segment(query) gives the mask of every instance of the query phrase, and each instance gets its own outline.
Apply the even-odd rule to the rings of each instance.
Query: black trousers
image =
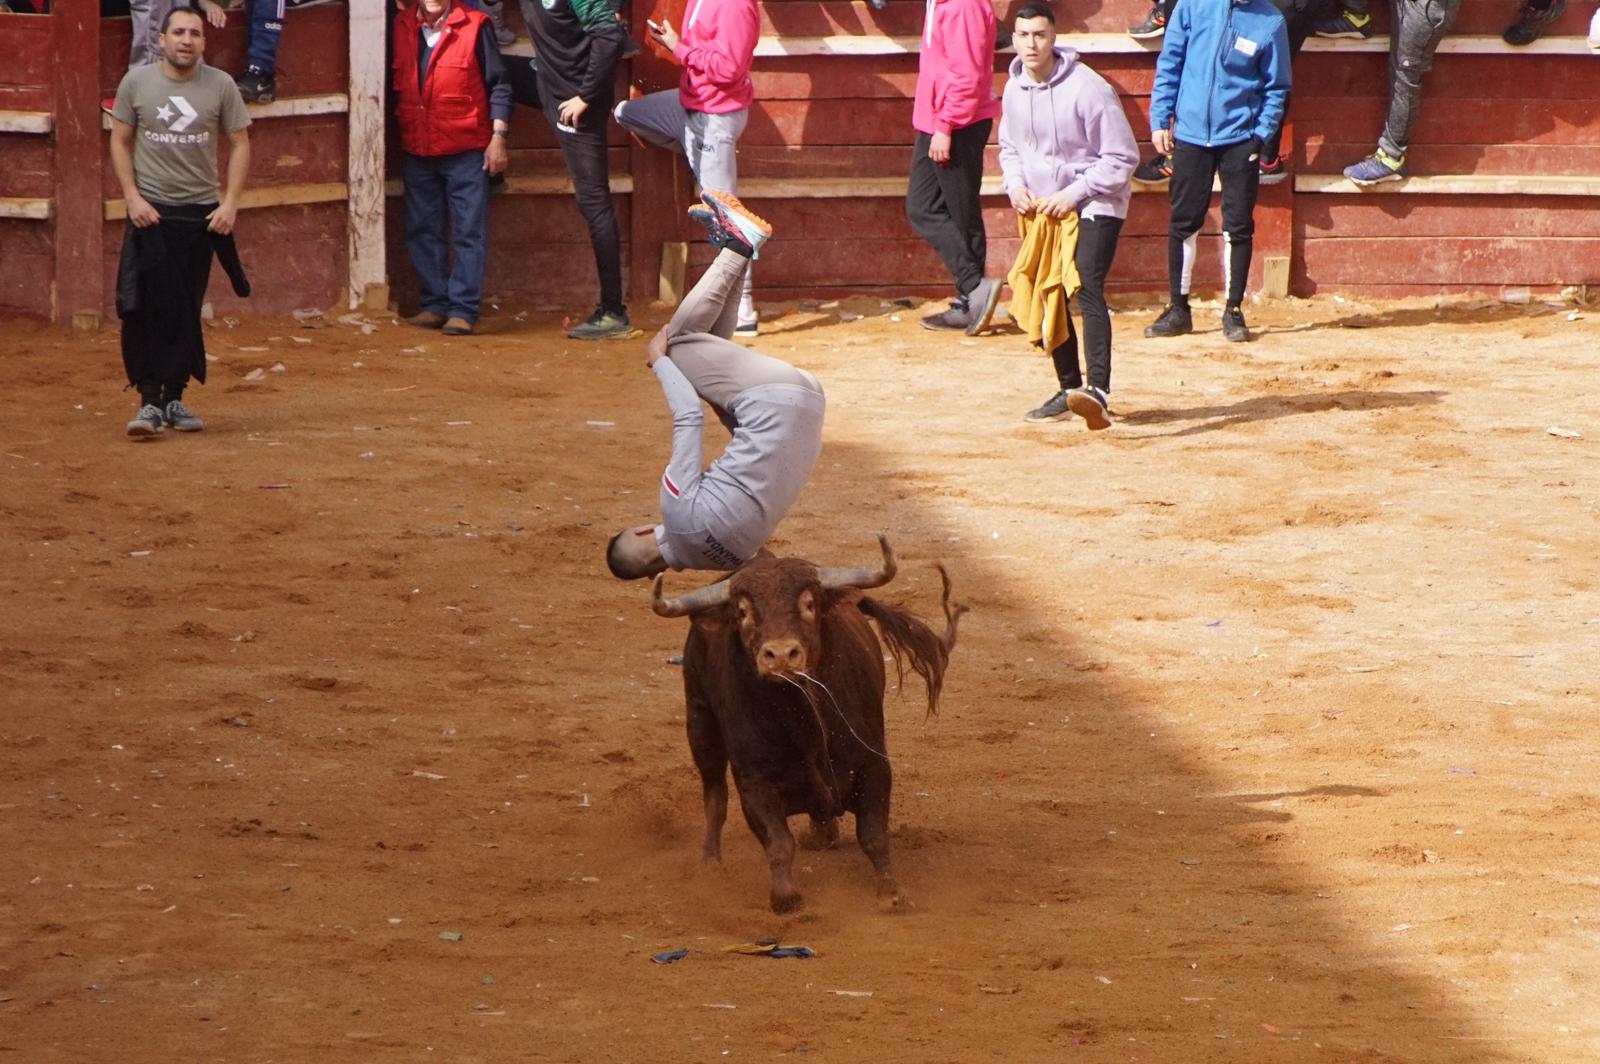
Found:
[[[1227,243],[1227,306],[1238,306],[1242,301],[1253,251],[1254,211],[1257,197],[1259,145],[1253,138],[1236,144],[1207,148],[1176,140],[1172,157],[1173,172],[1169,188],[1171,208],[1169,231],[1169,278],[1173,303],[1187,303],[1198,234],[1204,222],[1214,178],[1220,173],[1222,189],[1221,201],[1223,229]]]
[[[954,131],[951,136],[951,156],[948,165],[936,165],[927,154],[932,136],[918,132],[914,146],[906,204],[907,218],[920,237],[935,249],[954,279],[957,292],[964,296],[983,280],[986,257],[986,236],[979,202],[984,150],[994,121],[986,119]]]
[[[549,90],[529,60],[509,56],[505,65],[516,102],[542,111],[556,133],[573,184],[577,205],[587,224],[596,261],[600,290],[600,307],[619,313],[625,312],[621,271],[620,233],[609,185],[606,126],[613,103],[611,90],[590,103],[576,126],[569,131],[560,124],[558,93]]]
[[[1082,341],[1089,385],[1109,393],[1111,378],[1111,322],[1104,296],[1104,283],[1115,256],[1123,219],[1108,216],[1080,219],[1075,261],[1081,285],[1077,298],[1082,324]],[[1060,388],[1066,389],[1080,388],[1084,382],[1079,365],[1079,340],[1069,313],[1067,317],[1068,335],[1051,353]]]

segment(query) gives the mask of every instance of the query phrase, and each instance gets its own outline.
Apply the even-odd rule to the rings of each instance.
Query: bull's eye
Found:
[[[798,602],[798,607],[801,617],[808,622],[816,618],[816,600],[813,592],[808,589],[801,593]]]
[[[742,626],[746,626],[753,622],[753,611],[748,601],[742,599],[737,602],[737,615],[738,623]]]

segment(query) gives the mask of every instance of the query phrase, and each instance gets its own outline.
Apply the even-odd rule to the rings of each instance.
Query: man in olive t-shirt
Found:
[[[128,224],[119,279],[119,314],[123,319],[123,355],[130,383],[139,389],[142,407],[126,429],[131,437],[152,437],[165,427],[196,432],[203,424],[180,400],[189,377],[204,380],[204,354],[199,315],[210,270],[214,237],[230,241],[249,165],[248,114],[233,78],[203,63],[205,21],[193,8],[176,8],[167,14],[161,33],[162,61],[129,72],[119,85],[112,117],[111,157],[126,202]],[[226,189],[218,188],[217,139],[225,132],[230,143]],[[138,278],[129,301],[124,301],[124,275]]]

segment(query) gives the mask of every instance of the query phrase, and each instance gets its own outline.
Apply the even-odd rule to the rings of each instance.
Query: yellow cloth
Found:
[[[1018,216],[1022,245],[1007,279],[1014,297],[1009,307],[1011,316],[1025,332],[1030,342],[1049,352],[1065,340],[1069,332],[1068,301],[1082,285],[1075,263],[1075,253],[1078,236],[1078,215],[1074,210],[1058,220],[1037,212]]]

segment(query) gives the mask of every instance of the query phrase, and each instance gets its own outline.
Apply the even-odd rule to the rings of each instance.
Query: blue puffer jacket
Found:
[[[1253,137],[1265,141],[1279,128],[1284,118],[1291,81],[1289,46],[1284,18],[1268,0],[1179,0],[1168,24],[1151,95],[1151,129],[1166,129],[1176,113],[1175,138],[1191,144],[1212,147],[1238,143]]]

